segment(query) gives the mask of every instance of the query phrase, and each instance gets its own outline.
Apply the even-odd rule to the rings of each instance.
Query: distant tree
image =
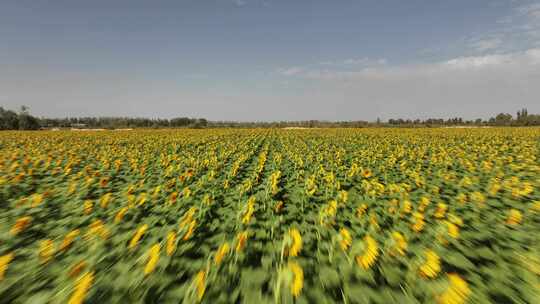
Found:
[[[19,116],[20,115],[29,115],[29,107],[24,105],[23,104],[20,108]]]
[[[446,125],[474,125],[513,126],[540,126],[540,115],[531,114],[524,108],[516,112],[516,120],[511,115],[506,113],[500,113],[486,121],[480,118],[473,120],[464,120],[460,117],[456,117],[444,119],[440,118],[428,118],[424,120],[404,118],[393,118],[384,123],[378,117],[376,122],[356,121],[321,121],[317,120],[264,122],[209,121],[203,118],[197,118],[179,117],[170,119],[126,117],[82,117],[60,118],[43,118],[39,119],[31,115],[28,107],[22,106],[17,113],[0,107],[0,130],[37,129],[41,126],[46,128],[57,127],[67,128],[71,127],[84,128],[166,128],[170,127],[193,128],[273,128],[296,127],[324,127],[331,128],[340,127],[345,128],[354,127],[358,128],[371,126],[380,127],[438,127]]]
[[[19,121],[17,113],[13,111],[9,110],[4,110],[1,106],[0,109],[0,129],[5,130],[10,130],[19,129]]]
[[[499,113],[495,118],[494,123],[497,125],[508,125],[510,124],[512,120],[512,116],[511,114],[503,113]]]
[[[528,112],[526,108],[523,108],[523,109],[517,112],[517,119],[515,119],[519,122],[522,121],[526,121],[528,116]]]
[[[37,130],[40,128],[40,124],[37,118],[27,114],[20,114],[18,117],[18,122],[19,120],[18,126],[20,130]]]
[[[196,123],[196,120],[185,117],[182,117],[178,118],[174,118],[170,120],[170,126],[175,127],[185,127],[190,125]]]

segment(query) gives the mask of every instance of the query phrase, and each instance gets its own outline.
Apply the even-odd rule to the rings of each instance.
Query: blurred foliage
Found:
[[[446,129],[365,129],[270,130],[266,129],[236,130],[231,129],[77,132],[0,132],[0,303],[284,303],[537,303],[540,296],[540,166],[539,162],[540,128]]]

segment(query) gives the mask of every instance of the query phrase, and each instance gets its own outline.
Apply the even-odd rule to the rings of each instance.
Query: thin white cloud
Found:
[[[303,77],[315,79],[319,78],[322,79],[329,79],[334,78],[335,75],[352,75],[356,74],[358,70],[366,70],[387,65],[387,60],[383,58],[373,59],[366,57],[361,58],[351,58],[342,60],[326,61],[321,62],[311,65],[286,67],[278,68],[276,73],[286,76]]]
[[[525,107],[532,113],[540,113],[540,48],[532,48],[525,51],[452,58],[427,64],[391,65],[367,68],[360,67],[350,71],[321,66],[319,70],[300,67],[278,69],[290,75],[266,82],[255,80],[240,87],[226,86],[208,82],[208,88],[204,90],[179,89],[177,80],[152,81],[143,77],[119,77],[96,70],[95,74],[91,73],[64,73],[33,65],[24,70],[20,65],[2,66],[4,73],[0,73],[0,98],[4,107],[15,109],[22,104],[29,105],[35,115],[55,116],[118,115],[152,115],[170,118],[174,113],[217,120],[292,120],[315,119],[338,120],[369,120],[395,118],[462,117],[466,119],[488,118],[502,112],[512,112]],[[500,56],[498,60],[482,58],[486,56]],[[266,86],[264,90],[258,90],[254,84]],[[460,68],[450,66],[447,62],[455,62]],[[118,85],[109,86],[113,82]]]
[[[540,17],[540,3],[532,3],[534,4],[523,5],[516,8],[516,10],[519,14],[523,15],[527,15],[533,17]]]
[[[502,45],[503,41],[501,37],[495,37],[497,38],[493,38],[483,39],[471,42],[470,47],[479,52],[483,52],[495,49]]]
[[[510,69],[514,72],[534,68],[539,69],[540,61],[540,48],[534,48],[523,51],[500,54],[488,54],[481,56],[462,56],[434,63],[424,64],[393,66],[382,65],[378,66],[364,67],[353,70],[344,70],[337,68],[306,68],[296,67],[284,68],[279,70],[280,74],[285,76],[301,78],[325,80],[350,80],[357,77],[366,78],[372,77],[378,79],[393,75],[401,75],[405,77],[409,74],[410,75],[441,73],[450,73],[457,70],[472,72],[488,68],[492,68],[492,72],[503,72]]]
[[[537,39],[540,39],[540,1],[532,4],[520,6],[516,8],[517,14],[517,28],[516,34],[520,34],[520,31],[524,31],[524,34],[529,37],[534,45]]]
[[[292,76],[299,75],[304,72],[304,69],[300,67],[295,66],[293,67],[283,68],[279,68],[278,71],[278,73],[286,76]]]
[[[473,33],[464,39],[456,44],[462,47],[464,53],[483,54],[487,52],[496,53],[500,53],[527,49],[528,48],[533,48],[540,45],[540,0],[533,3],[525,4],[516,1],[513,8],[507,15],[501,16],[494,20],[491,29],[483,32]]]
[[[362,65],[367,63],[368,61],[369,63],[369,58],[365,57],[367,58],[353,59],[347,59],[343,61],[344,64],[349,65],[357,65],[361,64]]]
[[[240,7],[242,7],[246,5],[247,3],[247,1],[243,0],[234,0],[233,2],[235,6]]]
[[[383,58],[377,59],[374,60],[366,57],[365,58],[357,59],[348,59],[343,62],[344,64],[349,65],[361,65],[368,66],[383,65],[387,63],[387,60]]]
[[[324,61],[319,63],[319,65],[328,66],[341,66],[345,67],[350,66],[374,66],[383,65],[387,64],[387,59],[383,58],[378,58],[374,59],[367,57],[363,57],[361,58],[351,58],[343,60],[329,61]]]
[[[460,57],[449,60],[443,63],[443,65],[452,68],[466,69],[473,68],[480,68],[488,66],[494,66],[503,64],[508,63],[512,61],[512,55],[487,55],[485,56],[480,56]]]
[[[527,50],[500,54],[489,54],[481,56],[463,56],[430,63],[364,68],[348,71],[327,68],[319,69],[306,69],[285,78],[292,82],[298,79],[310,80],[309,84],[327,99],[333,105],[337,104],[341,108],[347,109],[346,113],[340,113],[341,117],[356,117],[367,111],[384,119],[397,117],[410,118],[445,117],[461,116],[467,119],[486,118],[501,112],[509,112],[525,107],[531,112],[540,112],[540,85],[540,48],[532,48]],[[330,109],[321,106],[321,111]],[[316,99],[317,97],[309,95],[309,98]]]
[[[540,64],[540,48],[535,48],[537,49],[532,49],[525,51],[525,55],[527,59],[530,63],[535,65]]]

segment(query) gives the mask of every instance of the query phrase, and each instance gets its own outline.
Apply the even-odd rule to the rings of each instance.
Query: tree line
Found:
[[[465,120],[458,117],[446,119],[437,118],[419,119],[389,119],[385,123],[378,118],[375,122],[361,121],[321,121],[317,120],[297,121],[265,122],[215,122],[217,121],[209,122],[209,126],[214,127],[239,127],[243,128],[264,127],[280,127],[325,128],[331,128],[335,127],[346,128],[379,127],[433,127],[456,126],[540,126],[540,115],[536,114],[528,114],[527,109],[518,110],[515,120],[511,114],[505,113],[501,113],[486,120],[480,118],[472,120]]]
[[[206,127],[208,123],[206,119],[202,118],[192,118],[182,117],[169,119],[155,118],[119,117],[82,117],[60,118],[38,118],[30,115],[28,107],[23,106],[19,111],[7,110],[0,106],[0,130],[32,130],[62,128],[93,129],[108,129],[131,128],[177,128],[181,127],[200,128]]]
[[[526,108],[518,111],[515,118],[510,113],[500,113],[486,120],[480,118],[473,120],[465,120],[459,117],[444,119],[431,118],[423,120],[418,119],[414,120],[406,119],[408,120],[400,119],[389,119],[387,125],[394,126],[439,126],[540,126],[540,114],[529,114]]]
[[[212,121],[202,118],[195,118],[181,117],[169,119],[157,118],[111,117],[40,118],[30,115],[28,107],[22,106],[19,111],[7,110],[0,106],[0,130],[30,130],[64,128],[93,129],[147,128],[333,128],[392,127],[430,127],[453,126],[540,126],[540,114],[528,114],[527,109],[519,110],[515,117],[507,113],[501,113],[486,120],[480,118],[473,120],[465,120],[458,117],[446,119],[435,118],[423,119],[390,119],[383,123],[379,118],[375,122],[361,121],[324,121],[316,120],[294,121],[260,122]]]

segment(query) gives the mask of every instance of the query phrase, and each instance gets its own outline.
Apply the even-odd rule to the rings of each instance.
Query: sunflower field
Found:
[[[86,132],[62,131],[0,132],[0,303],[436,303],[540,303],[540,128],[414,129],[367,129],[319,129],[297,130],[265,129],[149,130]]]

